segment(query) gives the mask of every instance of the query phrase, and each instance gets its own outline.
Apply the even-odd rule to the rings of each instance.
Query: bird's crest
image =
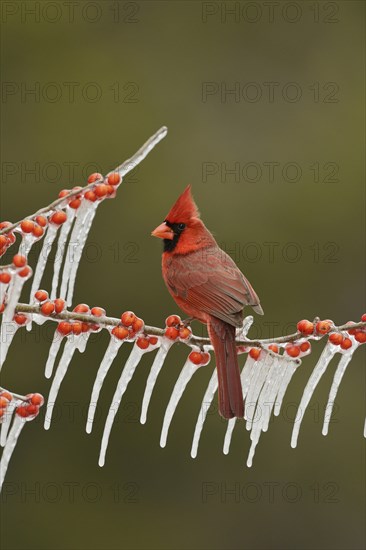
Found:
[[[197,218],[200,216],[199,211],[193,199],[191,192],[191,185],[188,185],[184,191],[179,197],[171,209],[166,218],[170,223],[179,223],[181,222],[186,223],[189,219],[193,218]]]

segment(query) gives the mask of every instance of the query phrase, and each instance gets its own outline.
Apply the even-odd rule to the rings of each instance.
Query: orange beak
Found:
[[[152,236],[157,237],[163,239],[173,240],[174,236],[174,232],[165,222],[161,224],[151,233]]]

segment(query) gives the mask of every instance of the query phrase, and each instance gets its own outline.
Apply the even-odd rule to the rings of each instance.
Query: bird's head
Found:
[[[191,187],[189,184],[184,191],[179,197],[169,212],[163,223],[158,226],[152,233],[153,236],[163,239],[165,252],[173,252],[183,254],[202,248],[212,243],[212,237],[200,219],[200,214],[191,194]]]

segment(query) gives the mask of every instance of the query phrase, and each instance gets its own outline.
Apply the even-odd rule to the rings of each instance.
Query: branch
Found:
[[[147,156],[150,152],[167,134],[167,127],[163,126],[151,137],[143,145],[133,156],[125,161],[115,169],[108,173],[106,177],[113,172],[118,172],[121,178],[127,174]],[[27,217],[27,219],[33,219],[42,214],[48,213],[60,205],[66,205],[70,198],[78,195],[83,194],[87,191],[91,190],[96,186],[104,181],[104,177],[80,189],[71,190],[69,193],[62,197],[57,199],[47,206],[40,209],[33,214]],[[8,233],[21,224],[23,219],[0,230],[0,235]]]
[[[105,316],[98,317],[93,315],[74,312],[64,311],[60,313],[53,313],[51,316],[43,314],[40,306],[20,303],[16,307],[16,311],[19,313],[38,314],[56,321],[78,321],[86,323],[95,324],[105,327],[111,326],[112,327],[121,325],[121,320],[117,318]],[[237,346],[249,345],[255,347],[263,347],[269,344],[279,344],[293,342],[305,336],[300,332],[287,335],[268,339],[251,340],[246,338],[236,340]],[[206,345],[210,345],[212,341],[207,337],[201,337],[192,335],[188,343],[199,346]],[[144,333],[148,335],[160,336],[164,336],[165,329],[146,325],[144,327]],[[338,332],[350,329],[350,324],[346,324],[332,327],[332,332]],[[352,329],[354,329],[366,327],[366,321],[352,324]],[[322,337],[328,335],[326,334],[319,336]]]

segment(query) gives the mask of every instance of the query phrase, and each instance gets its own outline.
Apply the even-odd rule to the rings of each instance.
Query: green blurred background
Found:
[[[98,168],[105,173],[130,156],[161,125],[169,126],[168,136],[119,190],[117,199],[100,206],[80,267],[74,301],[104,306],[111,316],[131,308],[150,324],[162,326],[167,315],[178,310],[164,287],[160,271],[161,243],[149,237],[152,229],[161,222],[179,193],[190,182],[204,221],[246,274],[260,296],[266,315],[256,321],[252,334],[264,337],[290,332],[298,319],[319,316],[339,323],[355,320],[365,311],[364,58],[364,3],[356,2],[110,2],[18,2],[2,2],[2,154],[1,219],[16,220],[51,202],[61,188],[84,184],[86,175]],[[365,349],[359,350],[341,384],[333,423],[326,439],[321,434],[322,419],[335,366],[333,362],[314,395],[305,418],[296,451],[289,448],[294,412],[322,345],[316,345],[295,376],[285,397],[283,413],[262,437],[251,470],[245,467],[250,438],[243,425],[236,427],[230,456],[221,454],[225,424],[214,412],[208,418],[197,460],[189,456],[195,420],[213,365],[199,371],[185,394],[173,420],[166,450],[158,447],[164,410],[188,350],[182,345],[173,350],[159,378],[146,426],[138,424],[141,398],[152,357],[145,357],[130,385],[111,437],[105,468],[99,469],[97,461],[104,419],[129,346],[124,346],[106,381],[94,433],[88,437],[84,430],[86,410],[94,378],[109,338],[104,335],[94,339],[84,355],[76,356],[59,394],[58,414],[50,431],[44,432],[40,418],[25,428],[9,468],[1,505],[1,547],[7,550],[158,549],[354,549],[365,548],[365,446],[362,434],[365,414]],[[50,384],[43,376],[51,332],[47,325],[27,335],[19,331],[3,370],[1,384],[18,392],[40,391],[47,395]],[[43,286],[50,285],[49,272]],[[224,173],[234,167],[237,174]]]

